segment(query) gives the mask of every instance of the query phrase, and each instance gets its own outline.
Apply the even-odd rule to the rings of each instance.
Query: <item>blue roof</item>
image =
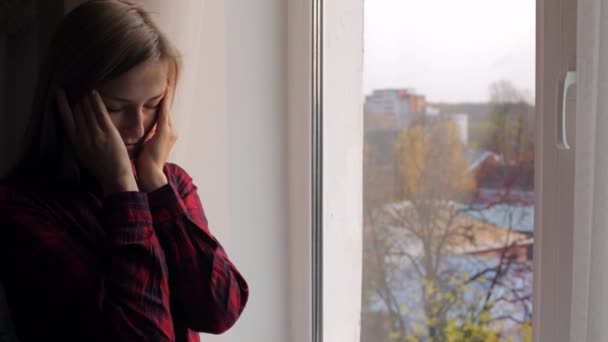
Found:
[[[460,204],[464,214],[471,218],[500,227],[530,234],[532,235],[534,230],[534,206],[519,205],[513,204],[499,204],[491,206],[477,205],[468,207]]]

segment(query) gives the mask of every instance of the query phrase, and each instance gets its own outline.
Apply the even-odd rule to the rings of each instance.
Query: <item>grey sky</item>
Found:
[[[488,85],[494,81],[502,79],[510,80],[519,88],[533,93],[535,73],[535,0],[365,0],[365,14],[364,93],[369,94],[372,89],[400,87],[415,88],[417,92],[426,95],[428,101],[485,101],[489,98]]]

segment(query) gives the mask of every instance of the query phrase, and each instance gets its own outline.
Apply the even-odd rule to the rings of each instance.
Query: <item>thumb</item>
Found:
[[[162,100],[162,103],[159,109],[159,116],[158,121],[159,125],[164,126],[169,123],[170,110],[171,104],[172,106],[173,89],[170,83],[165,90],[165,93]]]

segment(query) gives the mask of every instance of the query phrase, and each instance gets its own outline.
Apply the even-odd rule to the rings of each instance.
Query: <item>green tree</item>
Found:
[[[530,96],[518,89],[509,81],[502,80],[495,82],[490,85],[490,98],[491,108],[490,119],[488,127],[486,143],[484,147],[500,154],[504,157],[507,164],[520,164],[530,160],[530,154],[534,149],[534,116],[535,110],[531,102]]]

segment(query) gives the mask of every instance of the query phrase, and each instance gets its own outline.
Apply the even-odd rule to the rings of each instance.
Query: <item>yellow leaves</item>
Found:
[[[443,299],[448,302],[450,302],[454,301],[455,297],[451,292],[447,292],[443,294]]]
[[[520,328],[523,333],[523,342],[531,342],[533,341],[532,332],[532,327],[531,323],[527,322],[528,323],[524,323]]]
[[[440,320],[436,317],[431,317],[433,318],[428,318],[426,319],[426,323],[428,327],[436,327],[438,325],[439,321]]]
[[[437,288],[433,281],[428,279],[428,278],[425,277],[421,279],[421,284],[427,297],[431,297],[437,290]]]
[[[396,154],[399,161],[399,182],[402,188],[402,192],[406,199],[415,200],[432,199],[430,200],[451,199],[464,195],[475,187],[475,180],[472,174],[468,172],[469,160],[463,157],[464,147],[457,128],[453,121],[448,118],[442,118],[437,120],[403,129],[399,137],[396,147]]]
[[[415,324],[413,330],[415,335],[419,336],[424,334],[425,332],[426,327],[423,326],[419,324]]]
[[[485,324],[490,320],[491,316],[488,310],[483,310],[479,315],[479,316],[478,320],[483,324]]]
[[[501,340],[498,334],[490,328],[480,324],[476,324],[472,321],[460,322],[451,318],[446,325],[445,334],[445,342],[497,342]]]
[[[425,185],[422,181],[422,177],[425,170],[426,160],[428,159],[431,145],[425,140],[429,139],[421,126],[414,126],[414,127],[403,130],[398,141],[398,155],[400,158],[401,174],[401,178],[405,193],[414,198],[418,197],[424,190]]]
[[[421,340],[419,339],[415,336],[409,336],[407,337],[406,338],[406,342],[418,342]]]
[[[399,340],[401,337],[401,333],[393,331],[392,331],[388,333],[388,335],[389,339],[395,341]]]

